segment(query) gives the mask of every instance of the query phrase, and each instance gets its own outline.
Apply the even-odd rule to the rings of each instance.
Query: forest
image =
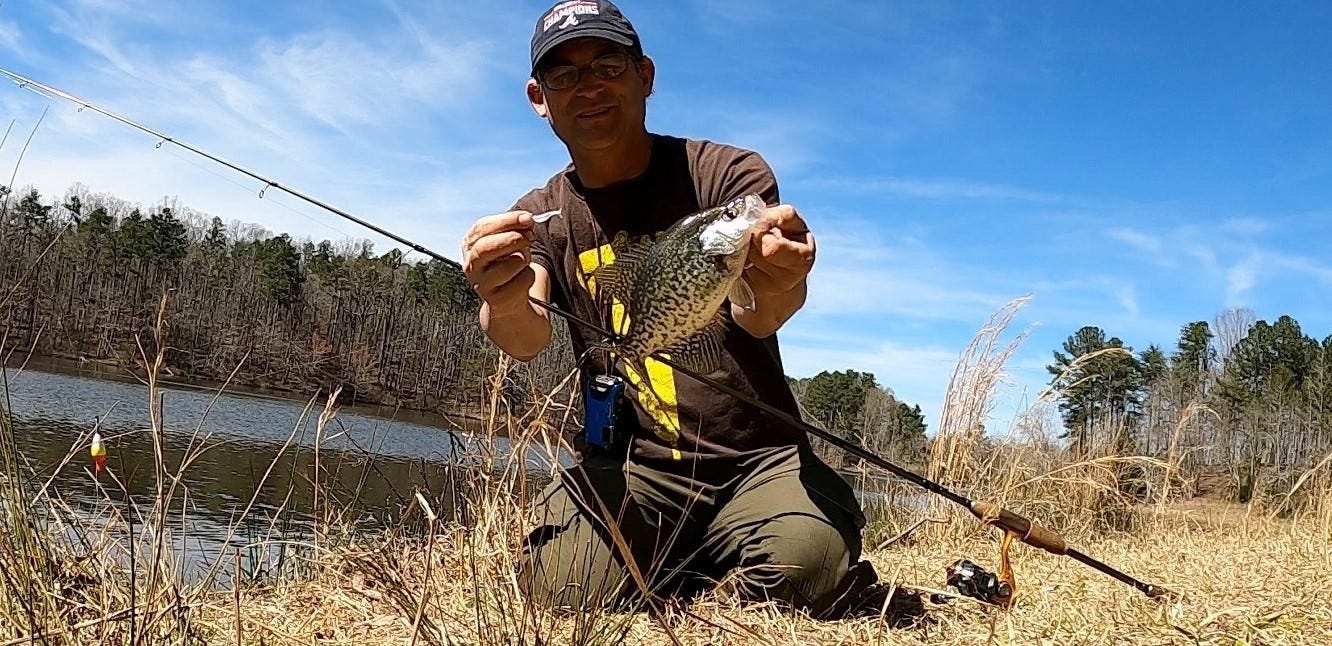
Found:
[[[1172,349],[1153,344],[1138,352],[1096,326],[1085,326],[1074,332],[1053,355],[1053,362],[1047,366],[1058,400],[1062,431],[1071,451],[1079,455],[1142,455],[1158,457],[1194,473],[1209,473],[1220,479],[1215,484],[1228,496],[1245,503],[1257,494],[1268,495],[1288,491],[1332,449],[1332,334],[1319,340],[1304,332],[1297,320],[1283,314],[1273,322],[1258,319],[1250,309],[1235,307],[1210,319],[1183,323]]]
[[[0,237],[0,332],[5,352],[56,357],[132,372],[163,295],[169,295],[167,379],[204,383],[225,383],[282,392],[303,398],[340,386],[347,401],[453,414],[480,412],[486,384],[497,383],[514,409],[539,401],[573,370],[565,326],[558,322],[552,347],[530,363],[504,362],[476,325],[477,299],[457,268],[434,260],[409,260],[396,248],[377,254],[369,241],[299,240],[249,224],[200,213],[169,199],[146,208],[75,184],[62,198],[48,200],[31,188],[5,194]],[[1137,352],[1095,325],[1076,330],[1053,355],[1049,370],[1061,427],[1050,432],[1077,456],[1142,455],[1211,474],[1228,496],[1247,501],[1258,489],[1287,487],[1332,446],[1332,335],[1316,340],[1287,315],[1269,323],[1240,308],[1182,325],[1172,348],[1154,345]],[[885,456],[915,463],[926,454],[928,424],[919,408],[901,402],[870,373],[842,370],[789,381],[809,421]],[[846,458],[819,446],[834,465]]]
[[[300,241],[252,225],[208,216],[169,201],[146,208],[75,185],[62,199],[47,202],[31,188],[7,199],[0,225],[0,285],[10,286],[0,304],[0,330],[8,349],[132,369],[139,352],[137,339],[152,327],[161,295],[169,294],[167,379],[246,386],[290,393],[303,398],[340,386],[347,401],[434,411],[466,411],[476,408],[482,384],[495,371],[497,352],[476,326],[477,298],[456,268],[436,261],[408,262],[397,248],[378,255],[369,241]],[[528,374],[553,374],[571,363],[570,357],[556,350],[529,366]]]

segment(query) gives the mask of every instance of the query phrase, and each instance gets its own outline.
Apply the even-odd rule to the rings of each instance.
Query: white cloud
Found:
[[[1140,231],[1128,228],[1114,228],[1107,232],[1108,237],[1129,245],[1141,251],[1154,254],[1162,250],[1162,242],[1160,238]]]
[[[314,34],[302,34],[285,41],[262,43],[256,53],[259,69],[246,72],[246,76],[263,82],[263,90],[279,104],[288,104],[345,135],[352,135],[357,128],[380,127],[430,106],[435,109],[468,105],[469,98],[477,96],[490,59],[484,47],[467,44],[445,47],[434,44],[429,47],[396,48],[389,43],[345,33],[327,32]]]
[[[1260,236],[1271,230],[1271,226],[1269,222],[1253,218],[1237,218],[1224,219],[1218,226],[1218,232],[1239,238],[1250,239]]]
[[[1296,256],[1276,255],[1269,260],[1277,267],[1294,273],[1306,275],[1332,286],[1332,266],[1325,265],[1306,257]]]
[[[518,78],[509,61],[496,55],[490,31],[472,23],[453,23],[435,11],[392,7],[389,20],[371,25],[331,26],[213,44],[206,38],[176,44],[169,38],[126,38],[149,24],[183,30],[209,12],[206,5],[194,16],[163,17],[186,5],[155,9],[155,4],[86,3],[46,6],[52,29],[71,38],[80,56],[69,56],[33,76],[165,134],[337,206],[452,257],[465,227],[478,216],[504,208],[563,164],[548,132],[535,141],[531,134],[542,128],[533,116],[529,129],[504,120],[488,108],[498,101],[521,101],[520,91],[489,80]],[[381,251],[391,242],[273,189],[257,200],[262,183],[167,144],[157,149],[153,138],[89,110],[56,100],[20,169],[16,185],[35,185],[46,197],[59,196],[74,182],[145,205],[176,195],[183,205],[229,220],[249,222],[299,238],[371,238]],[[5,107],[20,119],[10,142],[30,128],[48,101],[30,93],[12,91],[1,95]],[[13,161],[19,146],[5,145],[0,162]],[[486,147],[461,143],[486,136]]]
[[[1127,285],[1116,290],[1117,301],[1130,317],[1135,317],[1139,316],[1141,312],[1136,295],[1136,291],[1132,285]]]
[[[23,56],[26,49],[21,29],[14,23],[7,21],[0,21],[0,46],[13,53]]]
[[[781,334],[784,366],[788,375],[808,378],[821,371],[851,369],[873,373],[879,384],[892,390],[900,401],[921,406],[932,432],[937,429],[951,378],[963,353],[989,317],[988,313],[974,321],[968,333],[955,337],[956,348],[939,341],[905,342],[886,340],[874,329],[857,333],[844,333],[823,328],[816,322],[803,319],[801,314],[785,327]],[[994,424],[986,424],[993,430],[999,430],[1038,395],[1045,378],[1043,365],[1015,354],[1004,368],[990,400],[990,419]],[[996,352],[1017,338],[1030,324],[1015,320],[996,342]],[[1015,351],[1024,352],[1024,345],[1018,345]]]
[[[899,400],[912,404],[919,404],[927,415],[932,429],[937,423],[949,377],[961,351],[937,347],[910,347],[887,341],[861,337],[852,339],[842,335],[830,336],[811,333],[802,328],[782,332],[783,361],[786,374],[796,377],[810,377],[822,371],[851,369],[873,373],[879,384],[891,388]]]
[[[945,257],[908,235],[891,241],[880,227],[865,221],[833,217],[816,229],[819,258],[810,277],[810,292],[805,309],[813,314],[834,316],[860,312],[877,312],[926,320],[972,321],[981,319],[1010,298],[993,291],[994,275],[982,281],[974,268],[966,263]]]
[[[1245,293],[1257,284],[1257,278],[1261,265],[1261,260],[1259,254],[1250,254],[1247,258],[1233,265],[1226,270],[1226,300],[1228,304],[1242,304]]]

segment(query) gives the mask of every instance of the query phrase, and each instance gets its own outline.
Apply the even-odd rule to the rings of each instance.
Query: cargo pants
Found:
[[[537,500],[538,523],[524,541],[518,564],[518,582],[528,599],[546,606],[578,610],[627,607],[643,600],[645,588],[652,596],[690,595],[720,584],[747,601],[775,601],[798,610],[826,605],[860,554],[864,516],[849,484],[808,450],[783,446],[738,464],[734,476],[718,481],[682,476],[606,455],[591,454],[551,483]]]

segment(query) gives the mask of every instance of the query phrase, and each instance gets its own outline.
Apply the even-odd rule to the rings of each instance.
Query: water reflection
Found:
[[[181,389],[164,389],[162,395],[164,427],[163,460],[168,473],[177,473],[184,458],[189,460],[176,500],[184,502],[184,515],[177,503],[171,525],[189,568],[198,570],[221,555],[258,540],[309,534],[316,510],[336,513],[352,525],[365,529],[398,526],[417,491],[424,493],[440,516],[466,521],[466,486],[474,469],[510,468],[537,488],[550,471],[553,459],[539,448],[529,448],[517,463],[506,438],[484,438],[451,428],[441,428],[354,413],[339,413],[320,435],[318,428],[319,409],[310,410],[296,402]],[[130,503],[144,510],[155,497],[154,450],[149,431],[148,389],[142,385],[45,372],[7,370],[9,403],[18,450],[50,493],[90,519],[106,509],[108,501],[122,510]],[[94,479],[86,445],[95,426],[106,440],[108,472]],[[560,454],[556,461],[568,465],[569,456]]]
[[[415,492],[422,492],[440,517],[467,522],[468,483],[477,469],[508,471],[525,482],[524,492],[537,492],[549,476],[553,461],[568,467],[571,456],[561,453],[553,459],[538,447],[528,447],[519,462],[506,438],[487,438],[463,421],[438,419],[433,426],[343,409],[320,435],[317,429],[320,410],[287,400],[168,387],[161,391],[165,434],[163,457],[168,473],[176,473],[183,459],[190,456],[177,497],[171,524],[173,543],[189,571],[198,573],[221,556],[239,549],[254,552],[253,543],[309,536],[316,512],[333,510],[346,525],[367,529],[404,526],[410,532],[421,514],[404,515],[412,506]],[[148,389],[140,384],[34,370],[6,371],[16,445],[48,491],[86,519],[103,518],[109,505],[122,512],[129,503],[145,510],[155,495],[154,450],[149,433]],[[847,472],[868,515],[918,513],[923,507],[923,495],[876,475]],[[95,427],[106,439],[108,472],[94,479],[86,445]],[[269,552],[249,556],[256,569],[273,558]]]

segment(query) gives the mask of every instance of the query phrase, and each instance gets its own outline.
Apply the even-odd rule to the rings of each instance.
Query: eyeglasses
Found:
[[[581,80],[581,76],[584,69],[589,69],[596,78],[603,80],[610,80],[621,76],[628,68],[630,64],[630,57],[622,52],[611,52],[598,57],[586,65],[581,66],[569,65],[562,65],[539,71],[538,77],[547,90],[563,90],[574,86]]]

